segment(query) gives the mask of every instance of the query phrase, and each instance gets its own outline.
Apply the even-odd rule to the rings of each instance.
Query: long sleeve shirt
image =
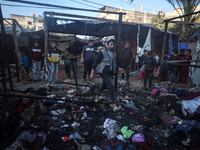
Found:
[[[42,56],[44,53],[44,51],[39,47],[33,47],[30,52],[30,56],[31,60],[37,61],[41,61],[42,60]]]

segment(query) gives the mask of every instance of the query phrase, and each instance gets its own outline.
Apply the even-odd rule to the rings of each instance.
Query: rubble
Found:
[[[200,112],[199,93],[187,93],[185,89],[176,90],[172,87],[166,86],[168,83],[157,84],[151,92],[137,89],[133,89],[131,85],[120,80],[117,95],[117,104],[122,107],[119,111],[113,112],[108,94],[106,90],[99,101],[94,102],[94,96],[101,84],[95,84],[89,87],[85,86],[78,90],[66,87],[49,87],[38,89],[31,88],[21,91],[16,91],[6,96],[0,96],[0,103],[1,108],[0,117],[0,149],[13,150],[21,149],[28,150],[42,149],[43,150],[61,149],[98,150],[109,149],[113,150],[120,149],[132,150],[143,149],[147,150],[182,149],[189,149],[198,147],[200,142],[199,133],[200,135],[200,125],[199,120]],[[159,88],[158,84],[164,86]],[[16,95],[21,95],[21,97],[16,97]]]

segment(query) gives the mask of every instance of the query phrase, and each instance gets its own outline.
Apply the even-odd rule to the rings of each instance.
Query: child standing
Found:
[[[152,55],[154,54],[150,51],[148,51],[147,55],[148,55],[144,62],[144,68],[145,74],[144,87],[145,91],[147,89],[146,86],[147,81],[149,78],[149,88],[151,91],[152,85],[152,80],[154,73],[155,75],[156,69],[156,61],[154,57]]]
[[[181,70],[181,80],[180,85],[182,86],[186,86],[188,75],[189,77],[189,66],[183,66]],[[193,57],[189,54],[191,53],[191,49],[187,49],[185,53],[185,55],[183,60],[191,60],[192,58]],[[191,63],[189,62],[185,63],[188,65]]]
[[[144,63],[140,69],[139,78],[139,82],[141,82],[141,78],[143,77],[143,81],[145,76],[144,67]]]
[[[170,75],[172,73],[173,74],[173,78],[172,83],[173,84],[175,85],[177,81],[177,65],[171,64],[170,67]],[[172,55],[170,59],[171,61],[178,60],[179,60],[179,56],[176,54],[178,54],[178,50],[177,49],[173,49],[175,50],[172,50]]]
[[[67,76],[67,78],[70,78],[70,74],[71,66],[72,64],[70,59],[68,58],[64,58],[65,72]],[[73,55],[69,54],[69,49],[66,49],[65,52],[66,53],[62,56],[71,56]]]
[[[140,68],[139,81],[140,82],[141,82],[141,78],[143,75],[143,80],[145,76],[144,67],[144,62],[147,57],[147,50],[144,50],[143,53],[145,53],[141,56],[140,60],[141,64],[142,67]]]
[[[27,56],[26,56],[24,51],[22,51],[21,54],[21,58],[25,69],[27,74],[29,73],[28,69],[29,65]]]
[[[54,83],[52,82],[53,80],[54,71],[56,70],[56,80],[55,82],[59,81],[58,80],[59,66],[59,62],[61,58],[61,53],[59,49],[57,47],[57,42],[55,41],[52,42],[52,47],[49,51],[49,52],[47,56],[48,59],[51,63],[51,70],[49,84],[50,85]]]
[[[164,54],[163,62],[162,75],[161,80],[163,81],[167,81],[168,79],[168,71],[169,67],[167,63],[166,62],[168,59],[168,51],[166,50]]]

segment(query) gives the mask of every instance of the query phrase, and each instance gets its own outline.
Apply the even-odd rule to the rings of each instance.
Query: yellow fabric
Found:
[[[61,60],[61,57],[55,58],[57,57],[54,57],[50,56],[52,57],[47,57],[50,62],[57,63]]]

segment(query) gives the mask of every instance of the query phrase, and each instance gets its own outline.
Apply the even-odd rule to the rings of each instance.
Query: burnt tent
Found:
[[[48,29],[49,32],[62,33],[81,35],[85,35],[101,37],[115,35],[116,37],[118,30],[118,22],[104,19],[97,18],[95,19],[85,19],[87,20],[82,19],[82,20],[70,19],[62,17],[46,16],[46,22]],[[137,46],[138,25],[140,29],[139,32],[139,47],[143,47],[144,44],[148,33],[149,29],[151,29],[151,36],[152,50],[156,50],[159,56],[160,54],[161,56],[161,51],[163,43],[164,36],[164,32],[160,30],[154,26],[150,24],[140,24],[124,22],[122,23],[121,34],[121,40],[124,41],[128,40],[131,41],[131,46],[135,51]]]

